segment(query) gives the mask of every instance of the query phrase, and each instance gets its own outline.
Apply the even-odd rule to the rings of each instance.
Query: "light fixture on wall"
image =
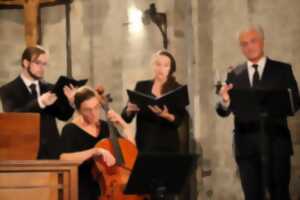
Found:
[[[163,46],[166,50],[168,48],[168,44],[167,29],[167,17],[165,13],[161,13],[157,12],[156,7],[154,3],[152,3],[149,8],[143,12],[142,22],[146,25],[150,24],[151,20],[154,24],[156,24],[160,31],[162,35],[163,39]]]
[[[129,28],[129,29],[131,33],[138,33],[142,30],[143,26],[142,17],[143,13],[134,6],[130,6],[128,9],[128,14],[129,22],[123,24],[130,25]]]

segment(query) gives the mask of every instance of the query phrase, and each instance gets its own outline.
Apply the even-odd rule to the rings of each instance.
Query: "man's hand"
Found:
[[[69,86],[65,85],[63,89],[64,93],[64,94],[67,98],[69,102],[69,104],[73,106],[74,104],[74,98],[76,90],[76,89],[71,83]]]
[[[227,103],[226,104],[230,102],[230,100],[229,91],[233,88],[233,84],[226,84],[222,86],[219,92],[219,95],[222,99],[223,103]]]
[[[57,99],[57,98],[56,94],[53,93],[49,91],[43,94],[39,97],[41,103],[45,106],[49,106],[53,104],[54,104]]]

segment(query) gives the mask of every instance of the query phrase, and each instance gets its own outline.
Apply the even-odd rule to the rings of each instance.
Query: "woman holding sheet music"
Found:
[[[161,107],[155,106],[148,106],[145,108],[140,108],[135,104],[128,102],[122,113],[123,120],[130,123],[137,114],[136,129],[136,140],[137,146],[140,152],[179,152],[179,137],[177,129],[180,124],[185,113],[185,108],[169,108],[165,105]],[[153,54],[152,63],[154,71],[154,77],[152,80],[138,81],[135,87],[135,91],[141,92],[141,93],[155,97],[159,97],[181,86],[176,80],[173,73],[176,71],[176,63],[174,57],[167,51],[163,50]]]

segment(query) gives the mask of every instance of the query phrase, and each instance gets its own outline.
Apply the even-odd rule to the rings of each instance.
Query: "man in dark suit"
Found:
[[[270,115],[270,108],[275,108],[278,102],[283,100],[272,96],[275,99],[270,99],[265,102],[253,102],[254,98],[249,98],[254,94],[258,95],[257,91],[264,91],[265,93],[277,90],[290,90],[296,109],[299,101],[298,87],[290,65],[282,62],[272,60],[264,55],[264,34],[261,26],[251,26],[239,33],[239,41],[242,52],[248,61],[238,66],[228,73],[226,84],[222,86],[219,92],[221,99],[217,106],[217,113],[221,116],[226,118],[232,111],[234,115],[234,142],[235,158],[239,169],[242,186],[246,200],[261,200],[266,198],[267,192],[272,200],[290,200],[289,188],[291,164],[290,158],[293,153],[291,137],[287,122],[287,117],[286,113],[278,113],[273,109]],[[244,91],[244,97],[233,97],[234,91]],[[261,115],[262,112],[269,115]]]
[[[65,86],[64,90],[65,98],[58,98],[55,94],[51,92],[53,85],[43,81],[44,71],[48,61],[48,53],[41,47],[38,46],[34,47],[29,47],[24,50],[21,61],[22,66],[20,75],[12,81],[1,87],[0,92],[4,112],[29,112],[40,113],[41,122],[40,123],[40,145],[38,155],[38,159],[57,159],[60,152],[59,141],[59,134],[55,119],[57,118],[61,120],[67,120],[72,116],[73,112],[72,104],[75,92],[73,86]]]

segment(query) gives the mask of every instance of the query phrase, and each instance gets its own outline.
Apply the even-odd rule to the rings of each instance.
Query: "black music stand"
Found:
[[[151,194],[151,200],[161,200],[166,199],[166,196],[170,194],[176,194],[180,192],[188,177],[192,172],[195,168],[197,164],[197,155],[191,154],[167,153],[142,153],[138,155],[130,177],[126,187],[124,191],[125,194]]]
[[[293,115],[297,109],[297,104],[295,104],[292,92],[290,89],[272,89],[274,90],[266,89],[246,89],[240,88],[242,89],[233,89],[229,92],[231,101],[231,109],[236,116],[241,116],[247,120],[251,120],[256,119],[258,113],[265,113],[271,116],[277,117],[280,116],[284,116],[284,117]],[[255,115],[248,115],[253,113]]]
[[[236,116],[242,116],[244,122],[253,120],[257,119],[257,115],[259,118],[259,128],[261,145],[260,148],[260,154],[262,165],[261,164],[262,176],[262,188],[264,192],[264,199],[267,199],[267,187],[269,183],[268,171],[270,163],[270,143],[268,135],[266,132],[266,122],[271,120],[275,120],[278,118],[280,118],[294,115],[298,108],[298,104],[295,104],[293,94],[291,89],[234,89],[230,92],[231,104],[231,108],[233,112]]]

